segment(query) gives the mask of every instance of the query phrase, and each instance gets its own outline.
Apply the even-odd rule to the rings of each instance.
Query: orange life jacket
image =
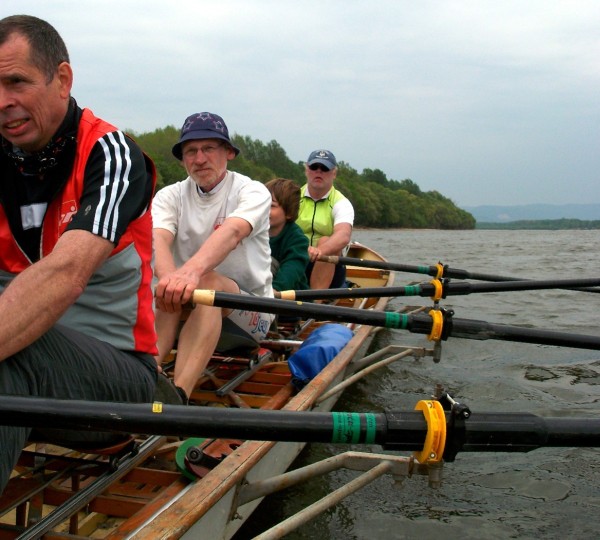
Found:
[[[119,349],[153,354],[157,354],[151,282],[152,278],[152,224],[150,207],[142,215],[130,223],[109,257],[93,275],[83,293],[58,322],[112,344]],[[76,154],[72,173],[61,191],[49,204],[42,224],[41,257],[47,256],[51,252],[67,226],[79,209],[80,201],[84,186],[84,173],[88,158],[96,142],[106,134],[117,130],[114,126],[94,116],[90,109],[83,109],[78,129]],[[32,264],[13,237],[4,208],[0,205],[0,287]],[[147,169],[155,186],[156,174],[152,161],[145,155]]]

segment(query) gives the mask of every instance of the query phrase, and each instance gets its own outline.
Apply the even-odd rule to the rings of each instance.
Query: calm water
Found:
[[[407,478],[398,488],[385,476],[287,537],[291,540],[326,538],[343,540],[412,539],[596,538],[600,529],[600,449],[543,449],[524,454],[463,453],[444,467],[444,483],[439,490],[428,489],[426,477]],[[432,360],[401,360],[351,387],[344,395],[335,409],[360,411],[411,410],[417,401],[430,397],[435,383],[441,383],[460,401],[468,404],[473,411],[531,412],[548,416],[597,416],[600,397],[600,352],[497,341],[476,341],[451,338],[443,344],[442,362],[434,364]],[[598,231],[401,231],[355,231],[353,238],[374,248],[394,262],[417,265],[442,263],[474,272],[540,279],[600,276],[600,235]],[[441,303],[454,309],[457,317],[600,336],[599,319],[600,295],[570,291],[539,291],[535,292],[493,293],[450,297]],[[352,479],[356,473],[339,472],[268,498],[239,537],[248,539]],[[378,334],[374,348],[392,344],[422,344],[423,337],[400,331],[384,330]],[[306,448],[294,466],[301,466],[350,448],[316,444]],[[427,280],[427,276],[397,273],[395,285]],[[432,304],[430,300],[410,298],[410,303]],[[391,306],[401,306],[407,299],[397,298]],[[377,445],[369,449],[380,452]]]

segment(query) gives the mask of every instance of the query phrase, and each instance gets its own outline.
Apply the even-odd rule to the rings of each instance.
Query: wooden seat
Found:
[[[127,454],[135,450],[136,443],[136,439],[134,435],[126,435],[120,440],[116,441],[108,446],[97,446],[93,445],[87,446],[87,445],[78,447],[72,449],[82,453],[95,454],[103,456],[119,456]]]
[[[28,440],[27,445],[45,443],[70,449],[83,454],[94,454],[104,456],[124,455],[134,450],[136,439],[134,435],[128,434],[116,434],[104,441],[79,441],[64,439],[45,434],[34,430]]]

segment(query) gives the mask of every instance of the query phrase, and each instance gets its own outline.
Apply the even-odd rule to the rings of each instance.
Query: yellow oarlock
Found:
[[[427,422],[428,429],[424,446],[422,451],[418,452],[414,452],[414,457],[418,462],[423,464],[441,462],[445,446],[446,436],[446,420],[444,410],[440,402],[435,400],[420,400],[415,407],[415,410],[421,410],[423,413]]]
[[[434,301],[438,301],[442,298],[443,292],[443,286],[440,280],[439,279],[435,279],[430,282],[430,284],[434,286],[435,290],[434,294],[430,297]]]
[[[430,334],[428,335],[428,339],[432,341],[440,341],[442,334],[444,321],[443,314],[440,310],[433,309],[428,312],[432,319],[432,326]]]

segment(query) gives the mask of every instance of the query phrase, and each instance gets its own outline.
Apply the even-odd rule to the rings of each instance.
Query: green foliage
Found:
[[[185,178],[186,174],[184,169],[180,163],[172,154],[172,148],[179,138],[179,130],[173,126],[168,126],[148,133],[140,134],[130,134],[154,162],[157,172],[157,190],[165,186]]]
[[[384,172],[378,169],[364,169],[362,175],[364,180],[368,182],[373,182],[385,187],[389,187],[390,182],[387,178]]]
[[[252,178],[263,181],[267,181],[273,178],[273,171],[276,171],[278,176],[291,179],[300,184],[304,181],[303,166],[295,163],[290,160],[285,151],[274,139],[265,145],[265,144],[258,140],[253,140],[248,136],[240,136],[236,134],[232,138],[234,144],[241,150],[240,154],[232,164],[230,169],[246,174],[238,168],[238,162],[245,161],[264,165],[265,170],[270,170],[270,175],[266,178],[249,175]]]
[[[422,193],[419,187],[416,183],[409,179],[405,179],[400,182],[396,182],[397,185],[395,187],[392,183],[392,189],[401,189],[406,191],[416,196],[421,196]]]
[[[476,221],[471,214],[455,206],[453,202],[436,191],[422,192],[417,184],[409,178],[399,181],[387,178],[386,174],[378,169],[365,169],[360,173],[343,161],[338,163],[338,173],[335,186],[350,199],[355,209],[355,226],[390,228],[474,229]],[[290,178],[301,186],[305,181],[304,164],[291,161],[285,151],[275,140],[266,143],[236,134],[231,139],[241,151],[240,155],[230,162],[229,168],[264,183],[275,177]],[[171,150],[179,135],[179,130],[171,126],[148,133],[132,134],[134,138],[155,163],[158,175],[158,188],[183,180],[186,174],[180,163],[172,156]]]

